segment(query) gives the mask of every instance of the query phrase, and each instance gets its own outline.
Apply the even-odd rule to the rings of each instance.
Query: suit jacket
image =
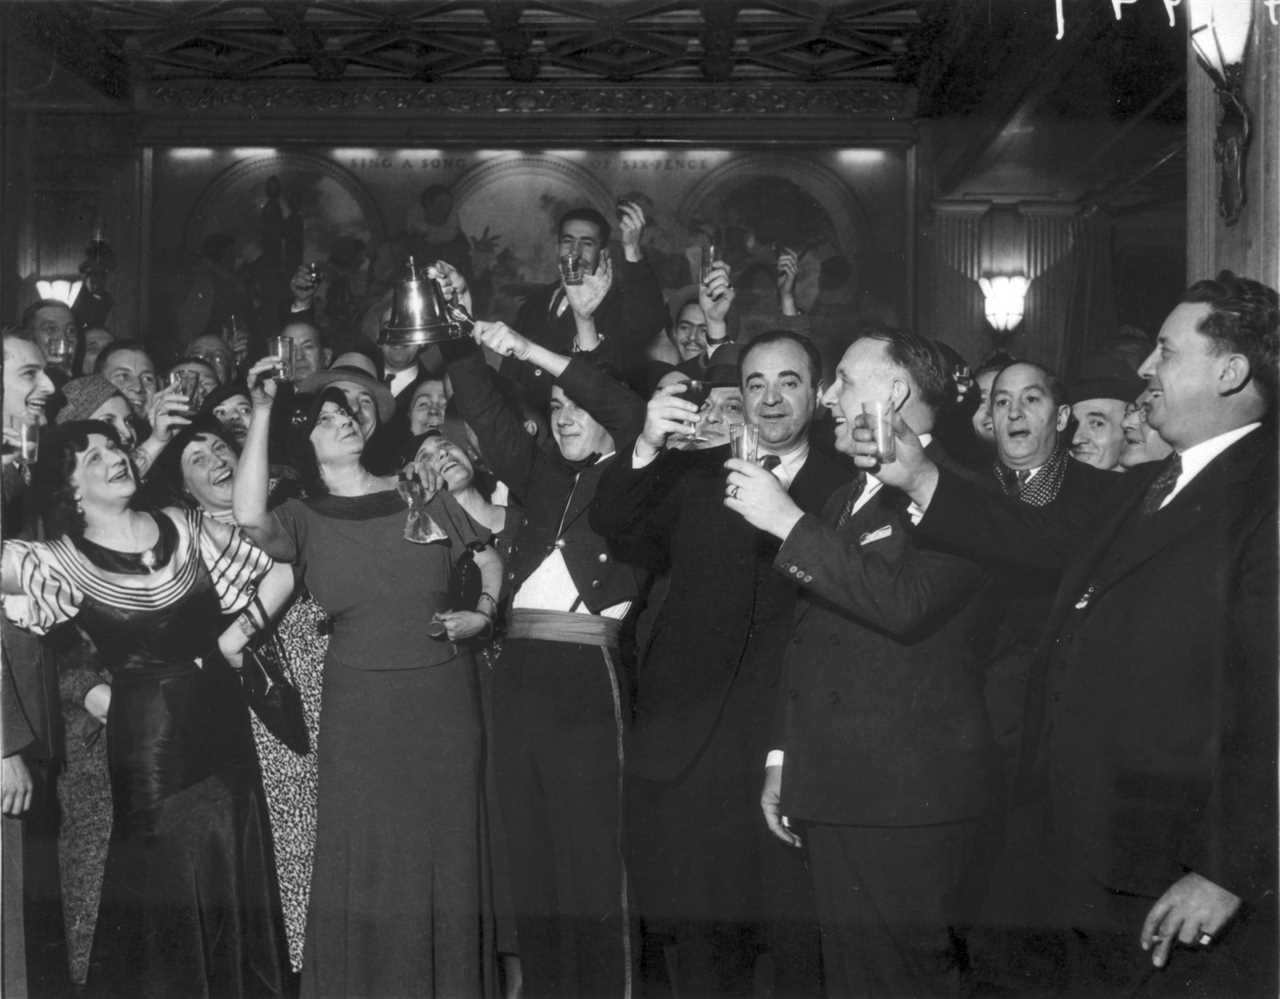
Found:
[[[1186,871],[1194,871],[1248,899],[1274,887],[1276,842],[1277,643],[1277,502],[1275,433],[1262,427],[1223,451],[1160,512],[1143,517],[1138,509],[1160,466],[1129,472],[1112,502],[1092,507],[1035,510],[979,497],[965,484],[944,473],[920,530],[947,543],[1065,569],[1031,675],[1021,771],[1024,781],[1047,776],[1056,831],[1072,862],[1108,887],[1142,895],[1159,895]]]
[[[513,412],[498,387],[498,375],[486,364],[478,349],[450,357],[449,370],[460,415],[476,432],[483,454],[495,473],[524,505],[516,525],[506,568],[506,595],[511,597],[554,548],[559,547],[585,606],[593,613],[637,595],[636,570],[616,560],[588,521],[587,512],[602,475],[614,459],[610,458],[581,470],[565,460],[552,442],[540,447],[525,431],[519,413]],[[620,443],[633,440],[643,424],[645,406],[641,399],[585,361],[575,358],[558,380],[568,396],[589,411]]]
[[[644,367],[646,350],[656,334],[666,326],[670,319],[656,275],[647,261],[629,262],[616,255],[613,284],[594,314],[596,326],[604,341],[592,353],[622,373],[630,373]],[[555,315],[551,307],[561,286],[558,281],[538,289],[523,302],[517,314],[515,329],[533,341],[563,355],[571,354],[576,329],[573,311],[567,307],[562,315]],[[549,392],[552,379],[541,370],[508,358],[501,364],[501,373],[519,384],[536,399],[543,399]]]
[[[723,507],[726,448],[690,452],[666,451],[639,472],[630,466],[628,449],[604,475],[590,517],[617,557],[657,570],[669,569],[669,588],[651,632],[648,648],[642,651],[629,762],[631,772],[651,780],[672,780],[695,761],[720,720],[731,690],[749,683],[757,695],[735,698],[735,710],[762,712],[759,720],[739,719],[759,733],[761,766],[782,651],[789,633],[795,598],[794,581],[781,579],[768,568],[778,544]],[[811,450],[789,492],[802,509],[816,510],[851,473],[834,459]]]
[[[840,528],[835,526],[852,487],[847,485],[833,496],[820,517],[804,516],[784,542],[776,558],[776,569],[801,584],[801,600],[784,667],[779,748],[785,751],[782,810],[790,817],[831,824],[892,826],[936,824],[977,816],[987,808],[995,759],[983,699],[981,666],[974,639],[986,576],[976,562],[916,544],[904,494],[884,486]]]

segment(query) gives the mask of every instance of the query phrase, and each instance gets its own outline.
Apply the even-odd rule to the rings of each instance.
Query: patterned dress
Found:
[[[309,752],[301,756],[282,744],[253,714],[252,725],[271,822],[277,874],[289,947],[290,964],[295,972],[302,968],[305,932],[316,831],[317,759],[323,664],[328,646],[326,613],[304,590],[280,619],[277,630],[291,678],[301,696],[310,744]]]
[[[244,609],[272,564],[270,558],[226,527],[205,521],[199,512],[164,511],[153,515],[160,533],[156,546],[143,553],[119,553],[84,539],[5,543],[4,562],[16,570],[25,598],[6,598],[6,614],[39,634],[73,617],[93,641],[113,680],[107,744],[114,816],[88,976],[88,994],[148,999],[193,996],[279,997],[285,993],[287,953],[274,876],[267,816],[246,710],[234,674],[216,651],[225,616]]]

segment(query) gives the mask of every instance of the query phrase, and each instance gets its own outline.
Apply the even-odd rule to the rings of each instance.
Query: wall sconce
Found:
[[[60,301],[69,307],[75,302],[83,283],[80,279],[53,279],[49,280],[36,280],[36,287],[39,298]]]
[[[1024,274],[991,275],[980,278],[979,283],[985,299],[985,315],[988,322],[997,332],[1008,333],[1021,323],[1024,315],[1026,296],[1030,281]]]
[[[1249,0],[1191,0],[1189,11],[1189,39],[1198,61],[1212,81],[1220,103],[1221,112],[1215,142],[1215,156],[1220,168],[1219,211],[1227,226],[1236,225],[1246,199],[1244,181],[1244,162],[1251,136],[1249,112],[1243,97],[1244,58],[1249,38],[1254,4]]]

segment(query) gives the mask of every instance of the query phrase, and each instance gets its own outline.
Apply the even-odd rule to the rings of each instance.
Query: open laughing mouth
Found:
[[[230,468],[225,468],[211,476],[211,481],[214,486],[220,486],[230,481],[234,475]]]
[[[122,464],[117,471],[111,474],[108,481],[114,483],[128,480],[131,478],[128,466],[127,464]]]

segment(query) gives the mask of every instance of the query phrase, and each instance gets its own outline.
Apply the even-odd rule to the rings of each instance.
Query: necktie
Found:
[[[836,524],[837,529],[843,527],[852,516],[857,502],[865,488],[866,480],[866,475],[864,471],[859,470],[854,479],[849,496]]]
[[[1143,514],[1151,514],[1160,509],[1162,504],[1171,492],[1182,472],[1181,455],[1175,452],[1165,462],[1164,466],[1151,484],[1143,500],[1141,509]]]
[[[777,455],[769,454],[762,457],[761,464],[764,469],[771,472],[781,464],[781,460]]]
[[[1031,470],[1027,469],[1019,469],[1015,471],[1014,495],[1020,494],[1023,488],[1029,480],[1031,476]]]

